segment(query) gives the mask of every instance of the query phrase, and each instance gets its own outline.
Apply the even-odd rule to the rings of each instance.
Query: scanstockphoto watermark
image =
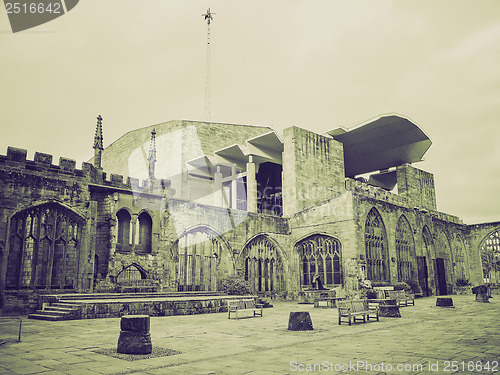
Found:
[[[290,371],[295,372],[337,372],[341,371],[352,372],[366,371],[381,372],[393,372],[397,373],[410,372],[420,372],[427,368],[422,364],[414,364],[402,363],[394,364],[382,362],[378,363],[371,363],[367,361],[351,361],[343,363],[335,363],[328,361],[323,361],[319,363],[303,363],[295,361],[290,361]]]
[[[470,373],[486,371],[494,373],[499,371],[499,361],[464,361],[431,361],[424,364],[396,363],[389,363],[385,362],[375,363],[371,363],[368,361],[351,361],[343,363],[334,363],[330,361],[325,361],[313,363],[306,363],[295,361],[291,361],[289,370],[297,373],[308,372],[357,372],[362,371],[366,372],[401,373],[408,373],[412,372],[419,373],[423,371],[431,373]]]

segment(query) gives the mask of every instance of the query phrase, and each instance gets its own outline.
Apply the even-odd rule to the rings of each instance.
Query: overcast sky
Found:
[[[76,159],[78,167],[93,155],[92,147],[97,115],[103,115],[104,146],[108,145],[127,131],[170,120],[204,120],[204,111],[207,25],[202,16],[210,6],[215,15],[211,27],[211,121],[271,126],[278,131],[293,125],[322,133],[340,126],[350,127],[384,113],[396,113],[406,116],[420,126],[434,142],[423,161],[414,165],[435,174],[438,210],[461,217],[468,224],[500,220],[500,0],[401,1],[369,0],[365,1],[329,0],[249,1],[83,0],[67,14],[41,26],[13,34],[5,11],[0,11],[0,153],[5,154],[8,145],[28,149],[29,159],[37,151],[53,154],[57,163],[60,156]]]

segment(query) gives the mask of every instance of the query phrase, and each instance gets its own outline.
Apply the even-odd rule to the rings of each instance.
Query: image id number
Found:
[[[41,14],[46,13],[57,14],[61,14],[61,4],[57,2],[58,3],[51,3],[47,4],[41,3],[37,3],[33,2],[31,3],[5,2],[6,9],[8,14],[17,14],[21,13],[28,14]]]
[[[470,372],[492,371],[491,372],[499,371],[498,365],[498,361],[491,361],[493,362],[488,361],[484,362],[480,361],[475,362],[473,361],[444,361],[444,372],[455,372],[459,371],[466,372],[464,371]]]

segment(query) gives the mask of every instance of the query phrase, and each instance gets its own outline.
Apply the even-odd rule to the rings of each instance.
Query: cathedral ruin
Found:
[[[321,134],[297,127],[289,127],[279,134],[269,127],[187,121],[171,121],[130,131],[104,149],[99,116],[94,143],[94,157],[78,169],[74,160],[61,157],[56,165],[51,154],[35,152],[33,160],[28,160],[26,150],[12,147],[0,159],[0,292],[4,297],[61,291],[86,292],[114,291],[127,280],[139,280],[159,291],[217,291],[217,280],[232,276],[248,280],[255,295],[295,299],[310,287],[317,274],[326,289],[355,293],[365,279],[382,286],[406,281],[421,296],[453,294],[458,280],[467,280],[473,285],[483,284],[482,250],[489,248],[498,256],[500,222],[471,225],[464,224],[459,218],[437,210],[433,175],[415,167],[431,145],[429,137],[412,121],[399,115],[384,115],[350,130],[340,128]]]

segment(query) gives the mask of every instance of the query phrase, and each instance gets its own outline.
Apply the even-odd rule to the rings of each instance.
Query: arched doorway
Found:
[[[422,247],[421,256],[417,256],[417,264],[418,282],[423,296],[429,296],[433,293],[431,291],[431,287],[429,284],[429,268],[428,261],[433,258],[433,252],[434,254],[433,246],[434,248],[432,236],[427,226],[424,226],[422,233]]]
[[[438,233],[436,240],[436,257],[434,260],[434,266],[436,286],[436,291],[438,295],[445,295],[449,294],[450,290],[449,291],[448,283],[452,282],[451,261],[450,251],[450,247],[448,239],[444,231],[440,230]]]

